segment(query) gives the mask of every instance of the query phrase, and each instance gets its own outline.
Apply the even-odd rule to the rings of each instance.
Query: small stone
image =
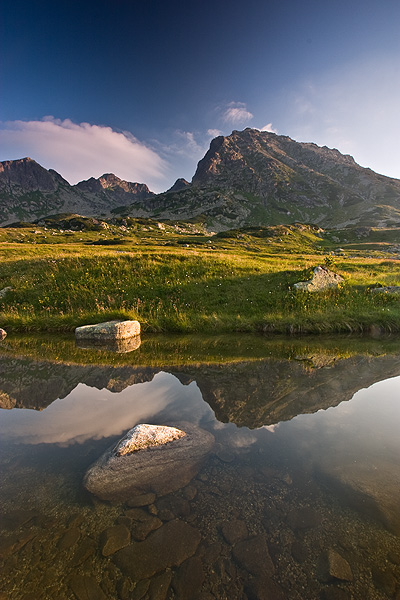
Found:
[[[142,541],[146,539],[151,532],[161,527],[163,524],[162,520],[157,517],[149,515],[148,519],[142,522],[137,522],[133,524],[132,529],[132,535],[134,539],[138,541]]]
[[[172,585],[177,595],[180,600],[192,600],[199,593],[205,578],[205,575],[201,559],[196,556],[185,561],[177,570],[174,576]]]
[[[205,548],[203,558],[205,564],[211,565],[215,563],[221,554],[222,550],[222,546],[220,542],[215,542]]]
[[[84,538],[79,545],[71,561],[70,566],[75,567],[79,566],[84,563],[87,559],[95,553],[96,549],[94,540],[90,538]]]
[[[170,570],[166,570],[166,571],[152,578],[149,589],[149,600],[166,600],[172,577],[172,573]]]
[[[60,540],[58,544],[58,549],[62,551],[63,550],[68,550],[77,543],[80,538],[81,534],[80,530],[76,527],[72,527],[68,529]]]
[[[140,508],[133,508],[125,511],[125,516],[132,520],[136,521],[143,522],[149,519],[150,517],[149,513],[144,510]]]
[[[96,581],[92,578],[87,576],[81,575],[74,575],[70,580],[69,585],[72,590],[76,596],[78,600],[107,600],[107,599],[101,588]]]
[[[102,536],[103,540],[102,549],[102,555],[106,557],[111,555],[123,548],[129,545],[131,536],[130,537],[130,532],[124,524],[119,524],[108,528],[103,532]]]
[[[221,530],[223,535],[225,539],[229,544],[233,545],[239,541],[244,539],[248,537],[248,530],[246,525],[244,521],[240,520],[231,520],[233,521],[228,521],[222,524]]]
[[[190,513],[190,504],[186,499],[179,496],[169,496],[161,499],[157,503],[157,507],[160,512],[164,510],[168,510],[172,512],[176,517],[188,517]]]
[[[147,506],[153,504],[157,496],[153,493],[146,493],[148,494],[143,494],[136,496],[135,496],[127,501],[127,505],[130,507],[138,507]]]
[[[7,336],[7,332],[4,329],[0,328],[0,340],[6,339],[4,338]]]
[[[131,583],[129,579],[125,577],[120,578],[117,583],[117,588],[118,596],[119,600],[129,600],[130,598],[131,586],[132,588]]]
[[[131,595],[131,600],[142,600],[148,592],[150,584],[150,580],[149,579],[145,579],[138,582],[133,591]]]
[[[194,485],[190,485],[185,488],[184,487],[183,493],[184,497],[189,501],[191,501],[196,497],[197,493],[197,489]]]
[[[293,557],[297,562],[301,564],[304,563],[307,557],[307,550],[305,546],[300,542],[296,540],[292,543],[291,548],[291,553]]]
[[[320,517],[312,508],[308,507],[304,507],[302,508],[296,508],[290,511],[287,517],[287,521],[292,530],[296,531],[304,529],[315,528],[320,522]]]
[[[233,461],[234,459],[234,454],[228,449],[222,446],[218,447],[215,453],[219,460],[220,460],[225,463],[229,463]]]
[[[397,583],[396,579],[393,574],[389,569],[380,569],[374,568],[372,571],[372,575],[375,587],[380,590],[389,597],[392,598],[395,594]]]
[[[349,581],[353,581],[353,575],[349,564],[346,559],[345,559],[333,549],[329,549],[328,551],[323,553],[320,557],[317,572],[320,581],[327,582],[334,580]]]
[[[122,572],[135,581],[148,578],[159,572],[171,567],[178,566],[195,553],[201,539],[200,533],[190,525],[178,520],[174,520],[167,523],[155,531],[143,542],[136,542],[117,552],[113,559]]]
[[[168,509],[161,509],[158,514],[159,518],[164,521],[170,521],[174,519],[175,517],[174,513],[170,510]]]
[[[250,573],[256,576],[264,574],[271,576],[275,572],[275,568],[269,553],[265,537],[265,536],[261,534],[239,542],[233,547],[233,554],[238,563]]]
[[[10,286],[8,286],[0,290],[0,299],[4,298],[7,293],[13,290],[14,289]]]

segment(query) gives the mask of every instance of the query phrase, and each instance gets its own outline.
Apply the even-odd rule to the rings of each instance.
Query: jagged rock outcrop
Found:
[[[153,194],[145,184],[128,182],[121,180],[113,174],[106,174],[97,179],[92,178],[87,181],[71,186],[62,176],[52,169],[47,170],[30,158],[0,162],[0,224],[4,225],[17,221],[30,221],[53,214],[65,212],[71,212],[89,216],[108,214],[114,208],[150,198]]]

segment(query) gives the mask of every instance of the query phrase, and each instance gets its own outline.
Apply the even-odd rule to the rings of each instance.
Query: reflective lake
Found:
[[[1,469],[0,600],[96,600],[109,599],[132,600],[238,600],[355,600],[400,598],[400,339],[275,339],[252,336],[188,337],[165,338],[156,335],[129,346],[108,349],[76,347],[72,337],[8,337],[0,345],[0,465]],[[192,479],[171,494],[159,495],[149,485],[123,501],[106,502],[89,493],[82,484],[86,470],[112,445],[137,423],[192,425],[215,436],[214,447],[195,468]],[[175,468],[166,464],[165,477],[173,485],[182,475],[185,465]]]

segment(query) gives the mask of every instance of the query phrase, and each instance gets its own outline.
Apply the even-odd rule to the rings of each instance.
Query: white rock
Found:
[[[75,328],[75,335],[77,339],[106,340],[111,340],[124,339],[139,335],[140,333],[140,323],[137,321],[116,321],[118,320],[91,325],[87,325]]]
[[[317,266],[313,271],[313,275],[311,280],[304,282],[299,282],[294,284],[295,291],[307,291],[312,292],[321,291],[325,289],[334,288],[344,281],[344,280],[341,276],[334,273],[327,268],[323,266]]]
[[[152,446],[156,446],[176,440],[186,435],[185,432],[173,427],[152,425],[148,424],[139,424],[130,430],[123,439],[119,442],[114,451],[115,456],[123,456]]]

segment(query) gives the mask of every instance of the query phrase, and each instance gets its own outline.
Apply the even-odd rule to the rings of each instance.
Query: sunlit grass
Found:
[[[324,263],[324,257],[315,249],[313,253],[309,235],[303,255],[300,238],[290,242],[289,248],[283,244],[280,253],[270,244],[258,239],[252,245],[246,237],[246,243],[222,240],[211,248],[204,244],[197,247],[169,246],[153,243],[125,245],[113,247],[85,245],[74,240],[62,244],[0,243],[0,289],[10,285],[13,289],[0,302],[0,326],[11,331],[72,331],[77,325],[114,319],[138,319],[144,331],[177,332],[322,332],[367,331],[374,325],[391,331],[400,330],[400,297],[370,294],[369,287],[377,284],[400,285],[400,262],[378,258],[337,258],[330,260],[333,269],[346,279],[341,288],[320,293],[294,292],[293,283],[310,278],[312,267]]]

